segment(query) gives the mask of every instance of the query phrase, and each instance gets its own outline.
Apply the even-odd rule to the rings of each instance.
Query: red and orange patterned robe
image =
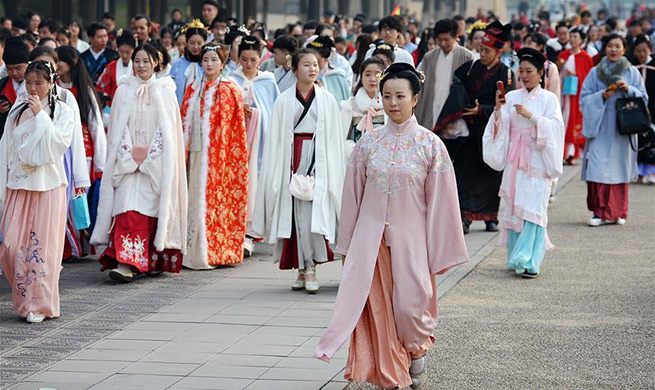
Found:
[[[248,174],[248,159],[247,140],[241,92],[235,83],[222,80],[214,82],[205,80],[190,85],[185,92],[181,110],[184,126],[185,147],[187,154],[187,175],[189,183],[189,206],[187,254],[184,259],[184,266],[194,269],[205,269],[242,262],[246,229]]]

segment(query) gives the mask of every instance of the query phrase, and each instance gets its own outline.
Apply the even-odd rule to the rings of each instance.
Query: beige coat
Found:
[[[436,88],[446,88],[449,90],[452,83],[453,73],[457,69],[463,64],[473,59],[473,54],[467,49],[456,44],[453,50],[453,62],[450,75],[436,75],[437,61],[442,50],[438,47],[425,54],[422,65],[422,69],[425,74],[425,83],[419,94],[419,101],[416,108],[416,117],[420,125],[432,130],[438,118],[439,113],[434,113],[433,106],[435,91]]]

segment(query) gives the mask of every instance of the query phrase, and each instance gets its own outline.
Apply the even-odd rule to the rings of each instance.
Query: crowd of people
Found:
[[[582,161],[582,179],[588,183],[589,225],[626,224],[629,182],[655,183],[655,133],[647,127],[637,135],[623,135],[617,127],[617,100],[639,99],[655,113],[654,19],[653,10],[638,8],[624,26],[602,9],[595,21],[588,10],[554,24],[546,11],[536,12],[532,21],[525,10],[507,25],[491,14],[443,19],[421,30],[416,20],[392,15],[373,22],[362,15],[294,23],[270,33],[265,24],[250,18],[241,24],[223,14],[214,0],[203,1],[202,19],[188,19],[177,9],[167,27],[138,14],[120,29],[110,14],[86,26],[87,44],[78,21],[62,25],[32,12],[19,19],[0,19],[0,132],[1,270],[11,285],[15,312],[30,323],[60,316],[58,284],[62,261],[95,255],[112,280],[126,284],[139,277],[187,269],[204,270],[241,263],[261,243],[272,244],[280,270],[297,270],[291,289],[318,293],[317,266],[341,258],[344,267],[332,322],[317,347],[315,356],[326,361],[350,338],[346,379],[388,388],[421,387],[426,381],[426,354],[435,341],[432,335],[437,322],[435,276],[469,261],[464,239],[475,221],[484,221],[486,232],[502,230],[499,240],[508,248],[507,268],[525,279],[538,277],[546,250],[553,246],[547,235],[548,208],[564,166]]]

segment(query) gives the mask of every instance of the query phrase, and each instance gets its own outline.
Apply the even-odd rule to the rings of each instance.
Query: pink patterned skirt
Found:
[[[65,236],[66,214],[66,185],[49,191],[8,190],[0,228],[2,239],[0,247],[0,264],[4,274],[12,288],[12,298],[14,309],[19,316],[26,317],[31,312],[51,318],[60,316],[59,287],[59,280]]]

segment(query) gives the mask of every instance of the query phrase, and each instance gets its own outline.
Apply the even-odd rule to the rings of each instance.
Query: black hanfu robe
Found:
[[[500,62],[488,69],[478,60],[466,62],[455,71],[451,91],[433,131],[437,133],[448,124],[462,118],[466,120],[469,131],[469,136],[444,141],[453,160],[457,181],[460,207],[463,220],[469,222],[473,220],[483,220],[489,222],[496,222],[500,199],[498,195],[503,172],[493,170],[483,161],[482,150],[482,139],[486,125],[494,109],[497,81],[503,81],[506,93],[514,87],[513,75],[509,69]],[[474,107],[476,99],[480,105],[480,115],[463,117],[464,107]]]

